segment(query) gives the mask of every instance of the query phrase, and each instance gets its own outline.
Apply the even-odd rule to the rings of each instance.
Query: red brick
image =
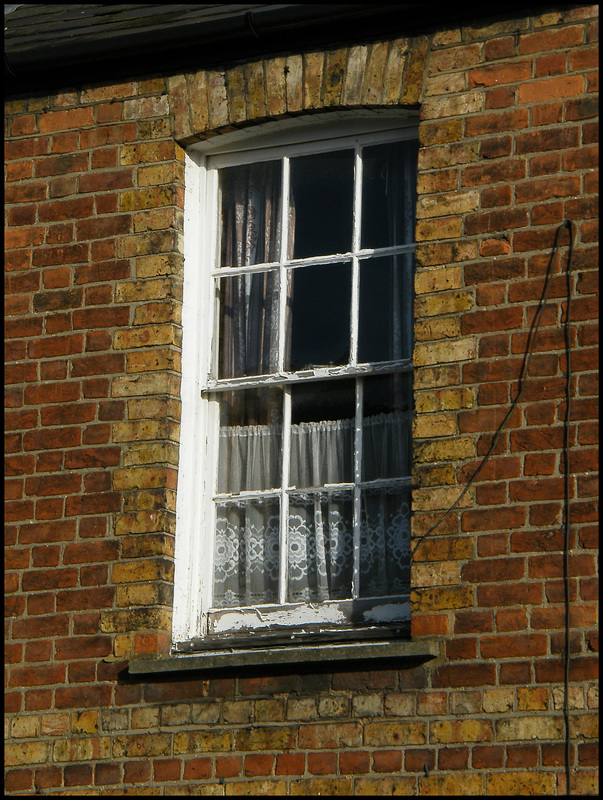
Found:
[[[183,776],[184,780],[196,780],[211,777],[212,771],[212,763],[210,758],[204,757],[200,758],[194,758],[189,760],[184,763],[184,771]]]
[[[55,693],[55,705],[57,709],[106,707],[112,705],[111,698],[112,690],[112,686],[83,686],[57,689]]]
[[[273,766],[274,756],[271,754],[258,753],[245,756],[245,775],[251,777],[271,775]],[[235,759],[239,762],[239,766],[236,774],[240,773],[240,759]]]
[[[339,770],[340,774],[363,774],[369,772],[370,766],[370,753],[365,751],[349,751],[339,753]]]
[[[305,753],[283,753],[276,756],[275,775],[303,775],[305,770]]]
[[[435,750],[431,749],[426,749],[410,748],[405,751],[405,770],[408,772],[419,772],[423,773],[425,769],[430,770],[434,769],[435,763]]]
[[[336,753],[318,753],[308,753],[307,759],[308,765],[308,770],[311,774],[318,775],[335,774],[337,770],[337,763],[338,759]]]

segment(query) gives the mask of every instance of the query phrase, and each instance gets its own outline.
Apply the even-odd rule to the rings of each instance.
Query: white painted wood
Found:
[[[357,364],[359,285],[359,262],[366,257],[414,252],[414,243],[385,248],[360,250],[361,194],[362,167],[359,147],[389,141],[416,138],[417,117],[413,114],[366,109],[358,111],[305,116],[221,135],[193,146],[187,153],[185,169],[185,240],[184,261],[182,410],[177,504],[173,641],[183,643],[218,630],[225,633],[240,629],[259,630],[276,626],[351,623],[351,606],[339,603],[301,605],[294,609],[286,603],[287,529],[289,495],[293,489],[288,486],[291,409],[290,385],[296,382],[355,376],[357,385],[355,431],[355,483],[314,488],[319,491],[347,488],[354,491],[354,599],[358,596],[359,557],[360,488],[364,486],[411,485],[409,477],[362,483],[360,474],[362,449],[362,375],[412,371],[411,359],[379,364]],[[283,453],[283,479],[281,489],[238,493],[243,498],[279,497],[281,504],[281,566],[278,608],[211,610],[216,500],[233,498],[232,494],[216,495],[219,412],[216,392],[281,384],[284,388]],[[288,259],[289,156],[336,150],[349,147],[355,149],[354,218],[353,248],[349,253],[301,259]],[[292,269],[342,261],[352,261],[351,362],[347,365],[289,372],[285,371],[286,288]],[[282,158],[283,174],[281,247],[278,262],[247,267],[218,267],[219,218],[218,171],[222,167]],[[279,271],[279,368],[277,374],[217,380],[217,353],[219,318],[215,287],[220,277],[270,270]],[[387,622],[408,618],[407,599],[375,600],[366,622]]]

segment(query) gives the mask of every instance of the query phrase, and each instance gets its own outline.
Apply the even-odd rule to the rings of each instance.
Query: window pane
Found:
[[[258,389],[221,393],[219,397],[220,409],[218,476],[217,492],[222,493],[231,493],[249,490],[261,490],[281,487],[282,443],[282,388],[264,388]]]
[[[243,266],[278,260],[280,231],[281,185],[281,161],[271,161],[262,163],[226,168],[219,171],[219,182],[221,201],[220,266]]]
[[[410,475],[411,411],[412,393],[412,374],[398,374],[378,376],[365,379],[363,391],[363,436],[362,459],[362,480],[366,481],[389,478],[404,477]]]
[[[301,488],[318,487],[328,484],[353,482],[354,423],[355,419],[355,382],[351,380],[298,384],[292,387],[292,419],[290,449],[290,486]]]
[[[289,504],[288,547],[288,587],[287,598],[289,602],[321,602],[326,600],[351,598],[353,567],[353,534],[352,521],[353,505],[351,492],[315,493],[291,494]]]
[[[278,278],[276,272],[269,271],[222,278],[218,280],[219,290],[219,337],[218,378],[228,378],[264,374],[276,371],[278,355]]]
[[[216,534],[214,556],[213,608],[221,608],[243,606],[278,602],[279,546],[279,501],[273,498],[265,500],[232,501],[217,504]]]
[[[405,488],[364,489],[361,494],[360,569],[360,596],[365,597],[395,595],[409,591],[410,577],[409,557],[410,553],[410,490]]]
[[[289,370],[294,371],[317,366],[348,364],[350,348],[351,267],[349,262],[296,268],[290,272],[288,304],[288,325],[290,329]]]
[[[354,150],[334,152],[292,158],[290,162],[290,186],[291,222],[289,252],[293,251],[293,258],[302,258],[314,256],[350,252],[352,245]]]
[[[415,205],[416,201],[416,175],[418,152],[418,143],[414,141],[405,141],[363,148],[362,222],[361,227],[361,248],[372,248],[394,246],[414,242]]]
[[[363,259],[360,263],[359,323],[358,362],[374,362],[407,359],[412,357],[413,293],[412,276],[413,255],[408,253],[394,256]]]

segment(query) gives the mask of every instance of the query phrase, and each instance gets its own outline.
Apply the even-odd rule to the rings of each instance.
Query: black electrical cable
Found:
[[[569,231],[569,237],[568,260],[566,270],[566,282],[567,304],[564,329],[565,335],[566,367],[566,404],[564,424],[564,534],[564,565],[565,637],[564,703],[565,749],[566,793],[569,797],[571,793],[570,779],[571,775],[571,739],[569,707],[570,659],[571,658],[570,627],[570,575],[569,562],[570,540],[570,434],[571,406],[571,380],[572,376],[571,353],[571,266],[573,250],[573,226],[570,220],[565,220],[563,224]]]
[[[548,298],[556,255],[563,231],[567,228],[569,232],[568,257],[566,271],[567,305],[564,328],[566,363],[566,404],[564,424],[564,539],[563,562],[565,614],[564,679],[564,691],[563,712],[565,732],[565,758],[566,794],[570,796],[571,754],[571,737],[569,711],[569,693],[571,649],[570,640],[570,582],[569,561],[570,539],[570,465],[569,461],[570,445],[571,390],[571,269],[574,240],[573,222],[565,219],[557,230],[545,277],[545,283],[537,311],[530,327],[527,346],[518,381],[518,391],[509,409],[494,434],[490,446],[473,474],[454,503],[447,510],[427,531],[418,538],[410,554],[410,561],[412,565],[416,551],[425,538],[429,536],[458,505],[473,483],[490,457],[498,441],[501,432],[521,398],[527,377],[529,365],[540,323],[540,319]]]

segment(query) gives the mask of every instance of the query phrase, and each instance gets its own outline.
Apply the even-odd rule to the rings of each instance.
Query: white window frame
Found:
[[[217,168],[316,151],[316,141],[321,143],[320,150],[337,149],[362,137],[362,145],[417,138],[418,116],[405,111],[363,110],[350,112],[333,112],[278,121],[221,135],[190,147],[185,156],[184,273],[182,318],[183,338],[181,397],[182,404],[176,518],[175,571],[172,635],[174,650],[188,650],[211,646],[240,643],[258,639],[258,634],[304,640],[304,636],[337,638],[337,632],[346,629],[346,638],[355,638],[359,629],[372,636],[386,625],[397,631],[410,620],[409,597],[385,597],[379,605],[359,599],[351,601],[331,601],[314,605],[288,603],[271,608],[245,609],[222,609],[209,615],[213,576],[212,552],[214,536],[213,485],[218,450],[216,405],[206,399],[206,392],[226,383],[212,378],[212,352],[217,330],[213,284],[217,270],[214,266],[218,235],[217,192]],[[328,368],[257,378],[237,378],[227,382],[229,388],[257,387],[278,382],[360,374],[379,370],[353,366]],[[358,303],[358,266],[354,268],[352,303]],[[340,255],[311,259],[318,264],[341,259]],[[352,338],[357,335],[357,314],[352,316]],[[401,251],[414,252],[415,243],[403,247]],[[388,255],[388,248],[379,248],[377,255]],[[358,622],[350,630],[351,613]],[[229,275],[229,269],[219,268],[220,275]],[[355,191],[359,194],[360,181],[355,182]],[[360,414],[357,410],[357,428],[360,423]]]

